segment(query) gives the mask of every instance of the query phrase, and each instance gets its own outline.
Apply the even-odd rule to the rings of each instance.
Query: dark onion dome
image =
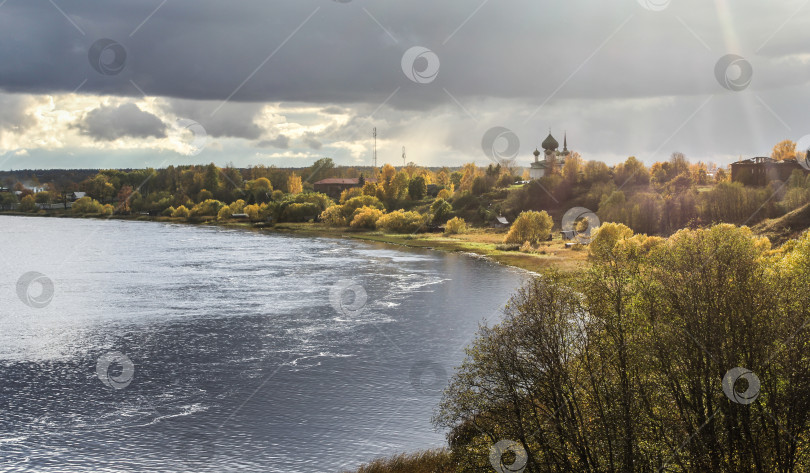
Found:
[[[534,156],[537,157],[541,154],[538,149],[535,149],[535,151],[533,153]]]
[[[555,138],[550,134],[549,134],[547,138],[542,142],[542,146],[545,150],[549,151],[556,150],[559,146],[559,144]]]

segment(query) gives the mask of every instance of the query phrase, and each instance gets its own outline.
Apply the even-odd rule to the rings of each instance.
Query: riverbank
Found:
[[[573,273],[585,268],[587,259],[585,247],[576,245],[568,249],[558,235],[552,241],[542,242],[531,252],[498,250],[509,228],[471,228],[466,234],[446,235],[439,233],[395,234],[378,231],[356,230],[345,227],[333,227],[320,223],[281,223],[273,225],[256,224],[238,220],[201,220],[197,221],[168,217],[155,217],[143,215],[123,216],[93,216],[64,213],[32,214],[16,212],[4,212],[0,215],[9,215],[56,218],[83,218],[110,219],[217,226],[257,231],[315,237],[346,238],[392,244],[401,246],[451,252],[467,253],[480,256],[501,264],[535,272],[553,269],[566,273]]]

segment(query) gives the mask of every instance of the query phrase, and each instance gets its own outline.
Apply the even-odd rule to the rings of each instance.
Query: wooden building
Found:
[[[360,178],[327,178],[314,183],[313,186],[315,192],[323,193],[333,198],[338,198],[343,191],[349,189],[357,187],[361,187]],[[376,183],[376,180],[372,178],[366,178],[363,182],[372,182]]]
[[[773,181],[787,181],[795,170],[799,170],[807,173],[809,170],[802,166],[794,159],[790,160],[778,161],[768,157],[757,157],[749,159],[743,160],[731,164],[731,180],[734,182],[739,182],[745,185],[758,186],[764,186]]]

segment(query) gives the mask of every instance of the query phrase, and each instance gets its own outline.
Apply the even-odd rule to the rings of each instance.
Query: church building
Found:
[[[558,150],[559,144],[557,140],[551,135],[550,129],[549,134],[546,139],[542,142],[543,153],[543,159],[540,160],[541,153],[537,148],[534,152],[534,162],[531,163],[530,172],[530,180],[539,179],[554,172],[558,172],[570,152],[567,148],[567,132],[564,136],[564,146],[562,151]]]

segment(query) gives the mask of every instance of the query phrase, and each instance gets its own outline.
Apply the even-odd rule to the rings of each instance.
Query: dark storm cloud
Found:
[[[182,118],[191,119],[201,124],[209,136],[216,137],[232,137],[250,139],[259,139],[263,132],[262,128],[255,124],[254,120],[262,108],[262,104],[256,103],[244,103],[230,102],[220,107],[220,102],[187,100],[181,99],[171,99],[166,111],[174,114]]]
[[[268,140],[263,140],[258,142],[256,146],[264,148],[271,147],[282,149],[289,149],[290,139],[286,136],[280,133],[276,138]]]
[[[631,0],[598,1],[588,0],[526,2],[519,0],[488,2],[473,16],[476,5],[466,0],[343,3],[318,0],[273,2],[246,0],[233,4],[211,0],[175,0],[167,3],[138,28],[157,5],[136,2],[76,0],[62,6],[70,21],[48,2],[8,1],[0,12],[0,86],[7,90],[35,92],[71,91],[86,79],[81,91],[136,96],[141,88],[148,95],[220,101],[232,95],[231,101],[284,101],[381,104],[399,87],[388,103],[401,109],[426,110],[440,104],[477,96],[524,98],[536,104],[552,98],[605,98],[712,93],[718,90],[711,70],[718,58],[732,48],[752,59],[760,85],[805,84],[809,64],[783,58],[810,39],[810,29],[797,27],[807,21],[810,10],[796,15],[788,29],[777,30],[794,9],[750,0],[732,3],[725,19],[712,2],[683,6],[674,1],[665,12],[648,12]],[[400,64],[403,53],[415,44],[432,49],[442,63],[434,83],[418,84],[407,79]],[[100,75],[88,62],[88,48],[101,37],[119,42],[128,54],[123,70],[116,75]],[[732,44],[718,24],[734,22],[739,44]],[[237,136],[255,136],[255,130],[236,130]]]
[[[124,137],[145,138],[152,137],[161,138],[166,136],[166,125],[156,116],[142,110],[136,105],[131,103],[121,105],[117,107],[111,106],[103,106],[88,112],[76,126],[81,133],[98,141],[112,141]]]

